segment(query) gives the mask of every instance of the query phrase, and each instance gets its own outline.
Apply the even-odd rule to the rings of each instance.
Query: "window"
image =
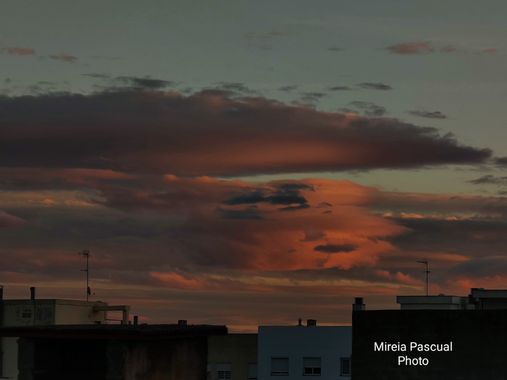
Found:
[[[340,358],[340,375],[343,376],[350,376],[351,374],[351,361],[350,357],[344,357]]]
[[[321,358],[319,357],[304,357],[303,360],[303,375],[306,376],[320,376],[321,374]]]
[[[272,357],[271,360],[271,375],[274,376],[288,376],[289,374],[289,358],[285,357]]]
[[[248,380],[257,380],[257,363],[249,363],[248,366]]]
[[[21,318],[26,319],[28,319],[32,318],[32,310],[30,309],[23,309],[21,313]]]
[[[231,379],[231,364],[229,363],[217,363],[216,368],[217,377],[215,377],[219,380]]]

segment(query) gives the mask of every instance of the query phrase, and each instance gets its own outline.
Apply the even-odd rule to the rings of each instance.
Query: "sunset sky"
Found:
[[[28,286],[36,286],[40,298],[84,298],[83,259],[76,252],[90,249],[93,299],[132,305],[133,313],[150,323],[188,319],[190,323],[228,324],[234,331],[253,330],[259,324],[295,323],[299,317],[335,324],[350,323],[352,297],[364,296],[368,308],[395,308],[394,295],[424,293],[424,267],[415,260],[430,260],[432,293],[466,295],[471,287],[507,288],[507,130],[504,126],[507,100],[507,5],[505,1],[435,0],[416,1],[268,0],[39,1],[3,0],[0,6],[0,280],[7,298],[28,297]]]

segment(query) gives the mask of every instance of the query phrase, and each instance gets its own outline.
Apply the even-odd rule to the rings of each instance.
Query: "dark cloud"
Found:
[[[484,184],[503,185],[507,185],[507,176],[502,177],[491,175],[485,175],[478,178],[468,181],[469,182],[475,184]]]
[[[265,202],[274,205],[283,205],[289,206],[280,210],[289,210],[293,207],[307,207],[307,201],[305,197],[301,195],[301,190],[312,190],[311,186],[305,184],[293,183],[280,183],[275,185],[274,189],[255,189],[235,195],[224,201],[224,204],[232,205],[251,204],[255,204]]]
[[[493,256],[474,258],[468,261],[459,264],[455,266],[450,270],[449,275],[454,276],[479,277],[483,277],[504,276],[507,272],[507,256],[503,255],[499,255],[497,256]]]
[[[135,88],[146,89],[151,89],[153,90],[162,89],[175,84],[174,82],[160,79],[155,79],[148,77],[121,76],[114,78],[114,81],[123,83],[128,86]]]
[[[299,87],[296,85],[285,85],[287,86],[283,86],[277,89],[280,91],[287,92],[291,92],[297,89]]]
[[[390,90],[394,89],[391,86],[383,83],[365,82],[361,83],[359,83],[358,86],[364,89],[382,90],[383,91]]]
[[[247,87],[245,84],[237,82],[222,82],[218,84],[217,88],[220,90],[229,91],[234,93],[245,94],[254,94],[257,92]]]
[[[408,112],[412,115],[425,118],[436,119],[447,119],[446,115],[439,111],[435,111],[417,110],[412,110]]]
[[[99,73],[86,73],[81,75],[97,79],[111,79],[111,75],[107,74]]]
[[[78,58],[76,56],[66,53],[58,53],[60,54],[55,54],[49,55],[49,58],[60,61],[68,63],[73,63],[77,62]]]
[[[36,96],[0,97],[0,116],[3,126],[3,137],[0,143],[0,162],[6,167],[17,167],[109,169],[113,171],[147,173],[170,173],[186,175],[229,175],[384,168],[402,168],[454,163],[477,163],[486,161],[492,154],[489,150],[460,145],[452,135],[440,135],[437,129],[412,125],[394,119],[378,118],[385,112],[384,108],[365,102],[354,102],[350,104],[375,118],[368,118],[340,113],[323,112],[305,107],[292,106],[260,97],[231,98],[227,93],[217,90],[206,90],[187,96],[175,92],[121,90],[86,94],[48,94]]]
[[[300,95],[302,95],[301,99],[303,102],[307,102],[312,103],[317,101],[325,97],[326,95],[325,93],[317,92],[305,92]]]
[[[335,86],[328,88],[328,90],[333,91],[347,91],[352,90],[352,88],[348,86],[338,85],[339,86]]]
[[[97,87],[107,90],[113,91],[118,88],[136,90],[160,90],[175,85],[177,82],[154,78],[147,76],[143,77],[131,76],[118,76],[114,77],[108,74],[98,73],[87,73],[82,76],[92,77],[91,78],[103,80],[105,84]]]
[[[498,157],[494,159],[495,164],[499,166],[507,166],[507,156],[505,157]]]
[[[262,213],[260,213],[257,207],[253,206],[244,209],[236,210],[227,209],[219,208],[218,210],[221,218],[228,219],[250,219],[252,220],[263,219]]]
[[[319,252],[328,253],[353,252],[357,248],[355,245],[347,244],[326,244],[324,245],[318,245],[314,247],[314,250]]]
[[[35,54],[35,50],[33,48],[21,47],[7,47],[2,49],[2,51],[10,55],[21,56],[32,56]]]
[[[359,101],[354,101],[349,103],[349,105],[363,112],[364,115],[369,116],[375,117],[379,117],[383,116],[386,112],[386,111],[385,107],[383,107],[371,102]]]

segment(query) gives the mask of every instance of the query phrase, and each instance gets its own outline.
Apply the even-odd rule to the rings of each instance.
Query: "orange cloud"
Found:
[[[35,54],[35,50],[31,48],[21,47],[9,47],[2,49],[10,55],[23,56],[28,56],[33,55]]]

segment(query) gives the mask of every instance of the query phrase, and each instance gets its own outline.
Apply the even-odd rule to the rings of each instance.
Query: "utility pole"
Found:
[[[428,260],[424,259],[422,260],[415,261],[418,263],[425,264],[426,268],[425,270],[426,290],[426,296],[430,295],[429,294],[429,276],[430,272],[429,268],[429,264]]]
[[[78,252],[79,255],[84,257],[86,260],[86,267],[85,269],[81,269],[81,271],[86,273],[86,299],[87,303],[89,301],[89,297],[91,294],[91,289],[89,285],[89,263],[90,251],[88,250],[84,250],[80,252]]]

